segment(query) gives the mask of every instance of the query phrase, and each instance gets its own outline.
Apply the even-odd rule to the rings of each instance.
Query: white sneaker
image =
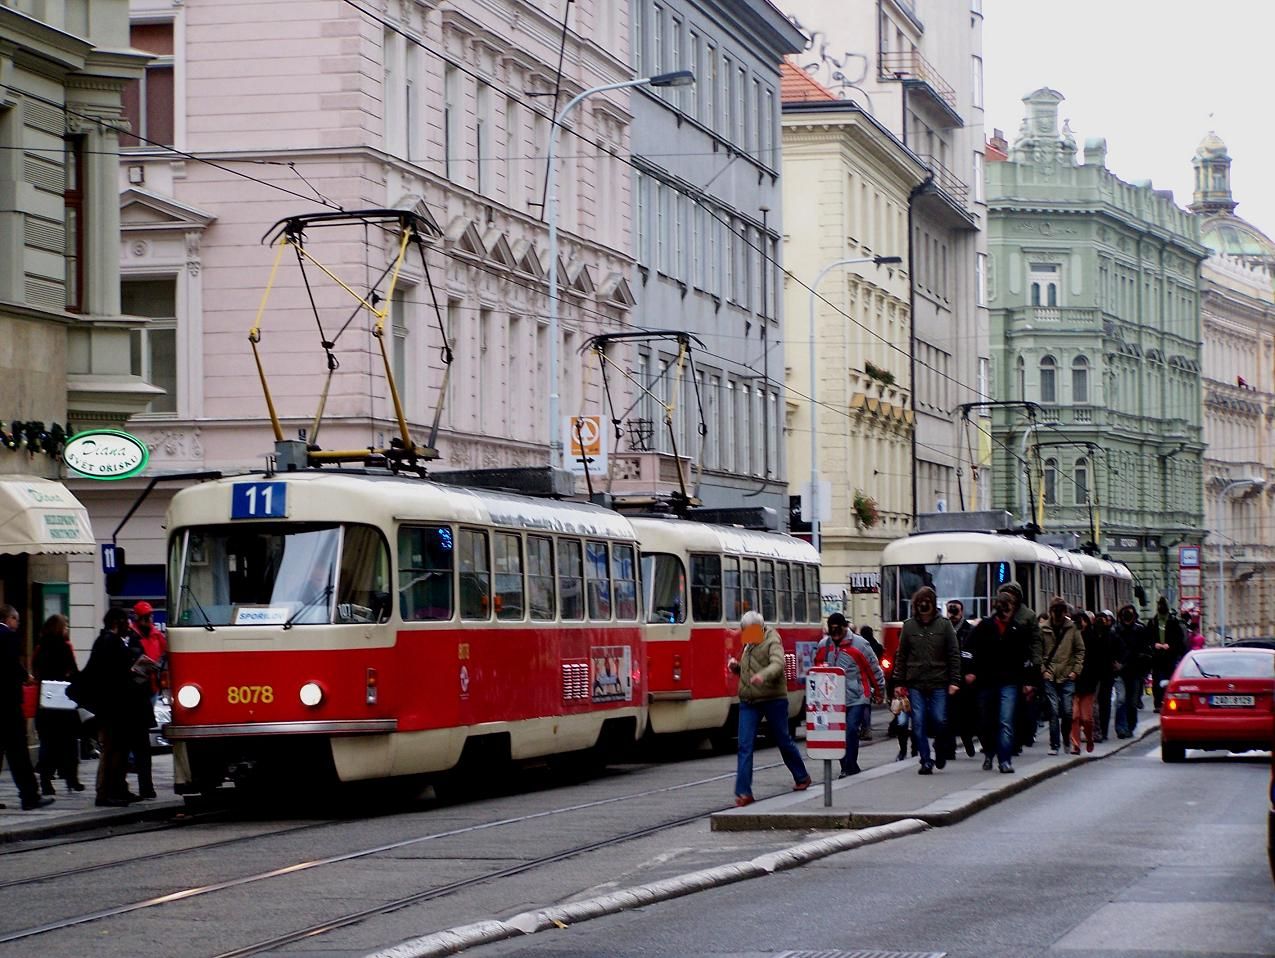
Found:
[[[1051,748],[1048,753],[1050,756],[1055,756],[1059,754],[1059,748]]]

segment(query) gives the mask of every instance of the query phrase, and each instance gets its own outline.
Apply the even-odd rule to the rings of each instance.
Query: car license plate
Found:
[[[1212,695],[1210,698],[1210,705],[1217,707],[1252,707],[1255,703],[1255,699],[1253,695]]]

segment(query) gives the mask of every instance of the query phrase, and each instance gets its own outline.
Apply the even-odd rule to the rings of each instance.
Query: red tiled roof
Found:
[[[802,70],[785,60],[781,64],[781,102],[837,101],[837,99],[829,90]]]

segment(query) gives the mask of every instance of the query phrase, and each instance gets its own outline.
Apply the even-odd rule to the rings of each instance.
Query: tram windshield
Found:
[[[267,524],[213,526],[183,530],[173,537],[170,568],[177,574],[170,582],[174,593],[169,602],[177,626],[309,625],[376,622],[387,619],[390,607],[388,546],[380,532],[371,526],[321,523],[273,523]]]
[[[993,584],[998,585],[1008,580],[1008,563],[938,563],[883,567],[881,587],[884,621],[902,621],[910,616],[911,595],[922,586],[931,586],[937,594],[940,611],[948,600],[957,599],[964,604],[966,618],[977,619],[990,614]]]

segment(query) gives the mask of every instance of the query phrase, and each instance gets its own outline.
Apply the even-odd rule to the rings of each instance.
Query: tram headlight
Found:
[[[324,696],[323,690],[319,684],[314,682],[307,682],[299,689],[299,697],[302,704],[308,707],[315,707],[322,703]]]
[[[177,692],[177,701],[180,706],[186,709],[194,709],[200,704],[202,697],[200,690],[197,686],[188,684],[180,687]]]

